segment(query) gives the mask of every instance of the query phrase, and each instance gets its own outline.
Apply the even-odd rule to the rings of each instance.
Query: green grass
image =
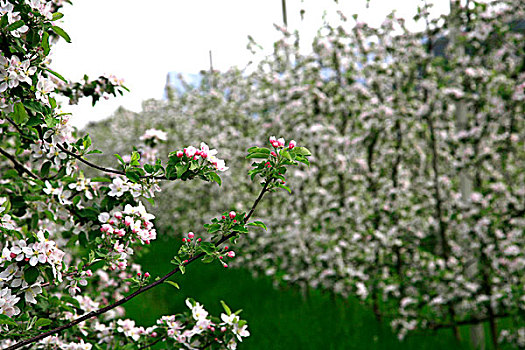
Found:
[[[384,350],[397,349],[410,350],[469,349],[468,344],[458,344],[454,339],[450,330],[413,335],[400,343],[387,325],[378,323],[370,310],[355,301],[349,301],[323,293],[317,290],[311,290],[309,298],[305,300],[299,291],[292,288],[285,290],[277,290],[273,288],[271,281],[265,278],[253,278],[248,271],[240,269],[225,269],[219,263],[205,264],[197,262],[188,266],[185,276],[177,275],[174,280],[180,285],[181,291],[168,284],[161,285],[126,304],[127,316],[136,320],[138,324],[146,326],[152,325],[159,316],[177,313],[187,310],[184,301],[187,297],[192,297],[203,304],[212,313],[218,316],[222,311],[219,301],[223,300],[234,310],[243,309],[241,317],[247,320],[251,334],[239,348],[244,349],[358,349]],[[152,247],[151,251],[139,259],[145,271],[165,274],[174,267],[169,262],[178,248],[178,243],[174,241],[157,242]],[[468,327],[462,330],[463,339],[468,339]]]

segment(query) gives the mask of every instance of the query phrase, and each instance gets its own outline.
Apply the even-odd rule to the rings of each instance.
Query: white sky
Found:
[[[167,72],[197,73],[201,70],[210,68],[208,51],[212,49],[214,69],[224,70],[235,65],[243,67],[253,58],[246,48],[247,36],[251,35],[264,48],[264,52],[270,53],[274,42],[279,36],[273,26],[274,22],[282,26],[281,0],[74,0],[74,6],[67,5],[63,8],[64,18],[57,24],[65,29],[73,40],[70,44],[61,39],[54,47],[51,67],[70,80],[79,81],[85,73],[92,79],[107,72],[125,80],[125,85],[132,91],[123,96],[101,101],[92,109],[90,98],[82,100],[78,106],[64,106],[63,110],[73,113],[72,123],[80,128],[90,121],[108,118],[119,105],[134,111],[140,111],[142,101],[151,98],[160,99],[163,95]],[[378,26],[388,13],[395,9],[400,16],[411,18],[421,0],[371,0],[369,9],[365,8],[366,0],[339,0],[339,5],[330,0],[286,0],[289,30],[298,29],[306,42],[310,44],[313,36],[322,23],[323,11],[333,15],[336,9],[340,9],[349,17],[354,13],[359,13],[359,20]],[[448,12],[449,0],[434,0],[434,13]],[[307,11],[302,22],[299,13],[302,7]]]

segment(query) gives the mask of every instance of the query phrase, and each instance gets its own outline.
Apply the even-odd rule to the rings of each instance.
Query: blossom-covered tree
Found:
[[[204,235],[187,234],[182,247],[173,258],[174,270],[163,276],[153,276],[154,272],[144,272],[134,261],[135,256],[156,240],[158,234],[153,215],[144,206],[143,199],[153,204],[161,182],[203,181],[221,183],[219,174],[229,169],[217,150],[203,142],[161,155],[155,152],[155,146],[166,139],[166,133],[153,129],[147,130],[141,138],[145,152],[131,151],[128,158],[115,154],[117,166],[103,167],[93,159],[100,151],[94,148],[89,135],[79,136],[69,123],[70,115],[61,112],[56,97],[62,94],[74,102],[83,97],[92,97],[94,105],[101,97],[108,97],[127,90],[119,79],[108,75],[91,82],[86,76],[80,83],[70,83],[49,67],[48,57],[52,42],[61,38],[70,42],[68,34],[54,22],[63,16],[59,11],[64,2],[60,0],[1,0],[0,5],[0,175],[0,348],[15,349],[27,346],[40,349],[143,349],[160,342],[179,348],[235,348],[249,333],[247,324],[223,302],[224,313],[217,317],[210,315],[201,304],[191,298],[186,301],[189,312],[161,317],[154,326],[145,328],[124,317],[122,304],[163,283],[179,286],[169,278],[178,273],[184,273],[187,265],[198,260],[208,263],[217,261],[226,268],[236,252],[230,248],[239,237],[247,234],[250,227],[266,227],[262,222],[250,220],[263,196],[282,187],[285,170],[290,166],[308,162],[309,150],[292,142],[288,148],[282,143],[268,147],[249,147],[247,159],[259,159],[252,163],[251,178],[262,185],[249,210],[236,206],[233,212],[230,204],[214,214],[225,212],[221,217],[204,226]],[[96,176],[88,176],[86,168],[96,172]]]

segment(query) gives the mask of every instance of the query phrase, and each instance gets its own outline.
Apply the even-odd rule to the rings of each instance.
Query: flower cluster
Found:
[[[156,322],[158,327],[155,331],[159,333],[163,332],[178,345],[183,345],[189,348],[199,347],[205,344],[214,343],[223,344],[229,349],[236,349],[237,341],[242,342],[242,338],[247,337],[250,335],[245,321],[240,320],[239,316],[232,313],[227,306],[223,303],[227,314],[222,313],[221,318],[222,322],[211,317],[201,304],[191,299],[187,299],[186,304],[191,311],[191,317],[185,319],[175,316],[164,316]]]
[[[138,241],[142,244],[149,244],[158,237],[152,221],[155,215],[147,213],[145,208],[140,201],[137,207],[127,204],[122,212],[116,211],[111,213],[103,212],[98,215],[98,219],[101,224],[100,230],[102,233],[102,243],[110,248],[106,258],[110,261],[110,269],[118,268],[122,270],[126,268],[128,256],[134,254],[131,245]]]
[[[63,260],[65,253],[57,247],[56,242],[47,238],[48,232],[39,231],[37,234],[37,240],[31,243],[26,240],[17,240],[10,243],[6,241],[0,257],[0,288],[3,288],[1,293],[4,301],[0,303],[0,314],[5,314],[9,316],[17,315],[20,311],[15,305],[20,298],[15,295],[24,294],[24,300],[28,303],[37,304],[36,296],[42,292],[42,285],[45,279],[40,275],[43,270],[48,269],[52,272],[52,276],[58,281],[62,281]]]
[[[202,165],[205,161],[211,164],[219,171],[223,172],[229,169],[225,164],[224,160],[220,159],[216,157],[217,151],[216,149],[210,149],[206,143],[202,142],[201,143],[200,149],[192,146],[188,146],[181,151],[176,151],[176,156],[184,160],[197,160],[202,159]]]
[[[129,181],[124,177],[118,176],[113,179],[111,184],[108,186],[110,191],[108,193],[109,196],[114,197],[119,197],[123,196],[128,191],[134,199],[135,198],[142,196],[146,198],[151,198],[155,197],[155,192],[161,191],[158,182],[154,181],[135,183]]]

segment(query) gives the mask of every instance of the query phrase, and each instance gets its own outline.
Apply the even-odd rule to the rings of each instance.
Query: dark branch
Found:
[[[40,177],[32,172],[26,168],[13,156],[6,151],[4,149],[0,148],[0,154],[1,154],[7,158],[13,163],[16,170],[20,173],[24,173],[35,179],[41,179]]]
[[[57,334],[91,318],[96,317],[109,311],[125,303],[139,295],[159,285],[181,270],[177,267],[158,280],[139,289],[133,293],[107,306],[88,313],[66,324],[10,346],[5,350],[13,350],[45,338],[52,335]],[[268,190],[268,188],[273,179],[266,181],[260,193],[249,212],[244,220],[245,224],[254,212],[258,204]],[[238,234],[237,232],[233,232],[225,236],[215,243],[215,246],[218,246],[230,238]],[[184,265],[186,266],[194,261],[203,257],[206,253],[201,253],[189,259]]]

